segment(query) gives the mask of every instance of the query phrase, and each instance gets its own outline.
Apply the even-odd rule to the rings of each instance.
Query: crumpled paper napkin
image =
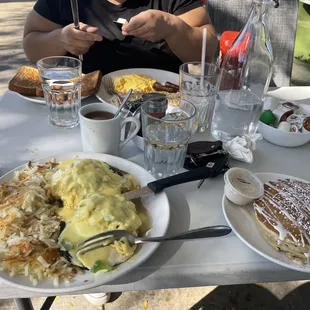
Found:
[[[231,140],[224,143],[223,144],[223,149],[232,157],[237,160],[239,160],[248,163],[253,163],[254,159],[253,152],[256,148],[256,141],[261,140],[262,138],[261,134],[253,134],[255,135],[238,136]]]

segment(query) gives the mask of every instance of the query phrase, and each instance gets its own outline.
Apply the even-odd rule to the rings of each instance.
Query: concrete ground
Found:
[[[276,283],[249,285],[188,288],[152,291],[134,292],[125,292],[114,301],[106,305],[105,310],[154,310],[186,310],[190,309],[197,310],[208,309],[212,310],[233,309],[270,309],[274,310],[281,309],[299,309],[297,310],[309,309],[310,299],[310,283],[304,282],[288,282],[284,283]],[[23,64],[28,64],[23,52],[21,43],[22,39],[23,25],[26,15],[34,4],[34,1],[10,0],[0,0],[0,96],[7,88],[7,84],[19,67]],[[51,309],[55,310],[72,309],[81,309],[85,310],[92,309],[102,309],[99,307],[91,306],[83,296],[67,296],[57,298]],[[0,300],[0,309],[6,310],[15,309],[14,301],[10,300]],[[35,310],[40,309],[44,301],[44,298],[35,298],[33,302]]]
[[[28,63],[23,52],[22,46],[21,41],[22,43],[23,28],[25,17],[33,5],[33,1],[28,2],[20,1],[10,1],[0,0],[0,96],[7,88],[8,82],[14,75],[20,66]]]
[[[136,292],[125,292],[114,301],[105,305],[104,310],[294,310],[308,310],[310,302],[310,282],[288,282],[284,283],[275,283],[210,287],[204,287],[177,289]],[[90,305],[83,296],[67,296],[65,297],[57,297],[51,309],[54,310],[65,310],[70,309],[83,310],[98,310],[103,308]],[[15,309],[14,301],[10,300],[0,300],[0,309],[7,310],[11,310]],[[45,298],[36,298],[32,300],[35,310],[39,310],[44,302]]]

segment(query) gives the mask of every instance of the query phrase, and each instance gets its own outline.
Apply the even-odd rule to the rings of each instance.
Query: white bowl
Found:
[[[264,139],[268,141],[273,144],[285,147],[297,147],[305,144],[309,142],[310,140],[310,133],[303,133],[285,132],[271,126],[269,126],[259,121],[258,130],[260,132]]]

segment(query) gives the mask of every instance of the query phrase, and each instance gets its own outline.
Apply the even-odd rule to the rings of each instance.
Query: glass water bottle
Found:
[[[275,2],[271,0],[254,0],[250,12],[248,19],[242,30],[229,49],[226,54],[221,65],[223,72],[221,84],[217,99],[212,125],[211,131],[214,138],[224,141],[230,140],[237,136],[245,136],[254,134],[256,132],[259,118],[263,108],[263,101],[271,80],[273,56],[268,27],[268,10]],[[278,1],[275,6],[278,7]]]

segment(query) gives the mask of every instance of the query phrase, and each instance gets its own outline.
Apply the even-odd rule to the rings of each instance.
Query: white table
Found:
[[[310,5],[310,0],[299,0],[303,3],[307,3],[306,4]]]
[[[226,237],[185,242],[173,242],[162,244],[151,258],[141,266],[130,273],[109,284],[87,291],[94,292],[164,289],[165,288],[236,284],[310,279],[310,274],[302,273],[283,268],[261,257],[244,245],[232,232]],[[34,103],[28,102],[11,92],[6,92],[0,101],[0,175],[27,161],[66,152],[81,151],[81,145],[79,129],[65,130],[56,129],[47,123],[47,113],[44,106]],[[226,224],[222,211],[221,203],[224,183],[221,176],[216,179],[206,181],[201,189],[197,190],[197,182],[188,183],[174,188],[167,191],[171,205],[172,216],[169,232],[173,233],[209,225]],[[287,174],[309,180],[310,144],[302,147],[293,149],[277,147],[264,141],[260,141],[255,156],[255,162],[252,166],[238,162],[230,162],[234,165],[245,167],[255,172],[274,172]],[[12,298],[42,296],[42,294],[25,291],[0,283],[0,298]],[[143,163],[142,153],[133,144],[129,144],[124,150],[122,155],[139,164]],[[96,100],[93,98],[87,98],[88,102]],[[197,136],[196,140],[206,138]]]

